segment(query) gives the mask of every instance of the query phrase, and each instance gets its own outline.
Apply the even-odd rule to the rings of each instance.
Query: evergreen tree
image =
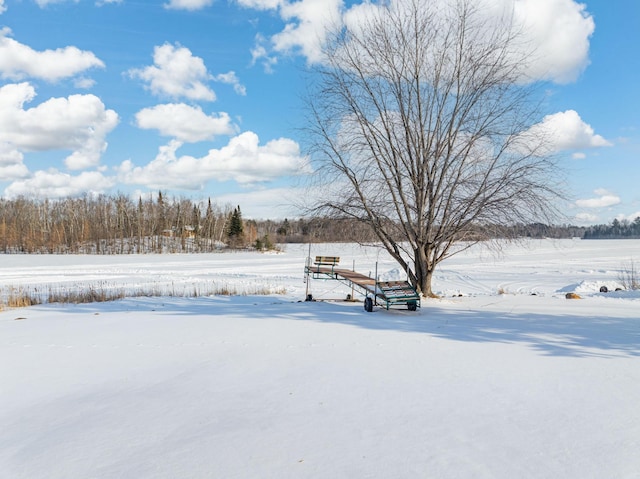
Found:
[[[244,230],[242,217],[240,208],[238,205],[233,211],[230,216],[228,224],[227,235],[229,242],[232,247],[237,247],[242,245],[244,240]]]
[[[277,230],[277,234],[283,236],[289,235],[290,227],[288,220],[288,219],[285,218],[283,223],[282,224]]]

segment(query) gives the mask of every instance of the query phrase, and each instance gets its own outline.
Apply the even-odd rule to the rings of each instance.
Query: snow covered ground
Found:
[[[424,301],[418,313],[401,310],[365,312],[361,303],[330,301],[304,302],[308,285],[315,299],[343,299],[351,289],[331,281],[302,282],[308,245],[288,245],[281,254],[237,253],[202,255],[83,256],[0,256],[0,293],[19,288],[34,292],[97,288],[167,293],[159,297],[136,297],[112,302],[75,305],[50,304],[0,311],[0,469],[2,477],[26,478],[640,478],[640,293],[626,291],[599,293],[599,287],[617,288],[621,269],[640,260],[640,241],[543,240],[505,247],[501,256],[476,248],[444,262],[433,282],[442,299]],[[365,272],[392,278],[403,276],[384,252],[352,245],[312,245],[311,255],[341,255],[341,266]],[[188,297],[215,287],[243,292],[278,291],[285,294]],[[566,292],[578,292],[580,300],[565,300]]]

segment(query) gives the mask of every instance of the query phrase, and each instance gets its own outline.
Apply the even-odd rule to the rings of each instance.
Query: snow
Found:
[[[424,300],[418,313],[400,309],[365,312],[361,303],[336,301],[352,291],[332,281],[312,280],[308,289],[318,301],[304,303],[307,287],[302,276],[309,245],[287,245],[281,254],[236,253],[203,255],[63,256],[3,256],[0,266],[0,291],[23,287],[35,292],[55,288],[109,287],[131,292],[163,289],[174,296],[134,297],[112,302],[74,305],[48,304],[0,311],[0,469],[4,478],[423,478],[637,478],[640,463],[640,294],[628,291],[598,293],[601,285],[616,289],[623,266],[640,257],[640,241],[537,240],[505,247],[500,255],[476,247],[444,262],[433,282],[442,299]],[[402,279],[403,273],[387,255],[372,247],[313,244],[310,255],[341,255],[340,266],[375,275]],[[187,297],[196,287],[204,291],[213,283],[247,293],[260,288],[286,290],[285,294]],[[565,300],[566,291],[579,293],[581,300]]]

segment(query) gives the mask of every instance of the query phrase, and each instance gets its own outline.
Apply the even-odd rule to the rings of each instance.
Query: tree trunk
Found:
[[[432,281],[434,269],[428,260],[429,256],[426,245],[422,247],[419,247],[414,249],[415,282],[415,286],[424,297],[436,297],[432,290]]]

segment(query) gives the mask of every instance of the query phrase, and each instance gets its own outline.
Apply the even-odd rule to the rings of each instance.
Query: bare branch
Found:
[[[437,264],[460,249],[451,249],[455,241],[480,241],[479,225],[507,225],[526,220],[550,219],[556,214],[552,204],[561,195],[550,179],[556,170],[553,159],[541,154],[546,139],[521,136],[540,118],[532,87],[522,81],[527,56],[516,54],[522,46],[510,16],[488,20],[480,14],[481,5],[470,0],[453,0],[449,3],[409,1],[378,5],[378,10],[359,23],[345,26],[332,37],[325,50],[326,63],[317,69],[316,84],[310,99],[315,160],[323,179],[333,185],[316,206],[317,210],[359,219],[370,226],[387,250],[405,267],[406,253],[414,265],[413,279],[423,294],[431,295],[431,279]]]

